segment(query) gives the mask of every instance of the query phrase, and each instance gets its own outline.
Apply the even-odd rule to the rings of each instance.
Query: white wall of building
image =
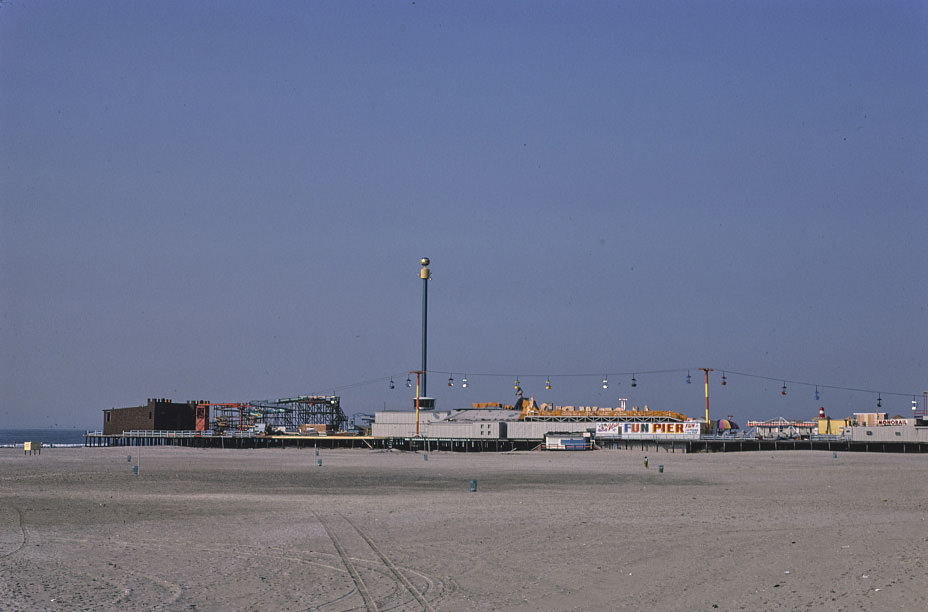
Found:
[[[853,426],[845,428],[845,433],[853,442],[919,442],[928,443],[928,427],[918,427],[910,425],[886,426]]]

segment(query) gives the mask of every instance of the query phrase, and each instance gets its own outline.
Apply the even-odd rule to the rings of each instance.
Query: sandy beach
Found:
[[[646,470],[642,451],[485,453],[477,454],[347,450],[212,450],[181,448],[142,448],[139,475],[131,472],[138,459],[138,448],[66,448],[26,457],[21,449],[0,449],[0,610],[320,610],[436,611],[765,610],[928,610],[928,493],[925,456],[801,451],[715,454],[652,453]]]

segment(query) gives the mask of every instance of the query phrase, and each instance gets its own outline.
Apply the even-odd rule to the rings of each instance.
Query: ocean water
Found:
[[[83,446],[85,430],[59,429],[0,429],[0,447],[22,447],[25,441],[35,441],[40,442],[47,447]]]

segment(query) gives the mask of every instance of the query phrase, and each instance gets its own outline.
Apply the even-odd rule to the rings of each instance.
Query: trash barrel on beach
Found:
[[[130,464],[132,459],[131,455],[127,455],[127,462],[130,462]]]
[[[427,453],[423,455],[423,457],[424,461],[428,461],[429,459],[428,453]]]
[[[317,459],[317,466],[321,467],[322,465],[322,459],[320,458],[321,459]]]
[[[659,473],[663,473],[664,469],[664,466],[662,465],[658,465],[658,469]]]
[[[132,472],[134,475],[138,475],[139,470],[138,465],[133,465],[132,468]]]
[[[477,490],[477,481],[475,480],[470,480],[469,487],[470,485],[470,492],[476,492]]]

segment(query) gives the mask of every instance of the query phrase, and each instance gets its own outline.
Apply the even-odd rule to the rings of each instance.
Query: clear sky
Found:
[[[566,405],[639,405],[703,416],[702,366],[711,368],[711,417],[798,418],[877,411],[910,416],[912,397],[928,389],[928,10],[925,2],[874,1],[370,2],[8,1],[0,6],[0,427],[101,427],[103,409],[142,404],[150,397],[237,402],[312,394],[338,394],[347,414],[413,406],[405,376],[420,366],[421,290],[418,259],[429,256],[429,392],[443,409],[514,400],[514,378],[537,400]]]

